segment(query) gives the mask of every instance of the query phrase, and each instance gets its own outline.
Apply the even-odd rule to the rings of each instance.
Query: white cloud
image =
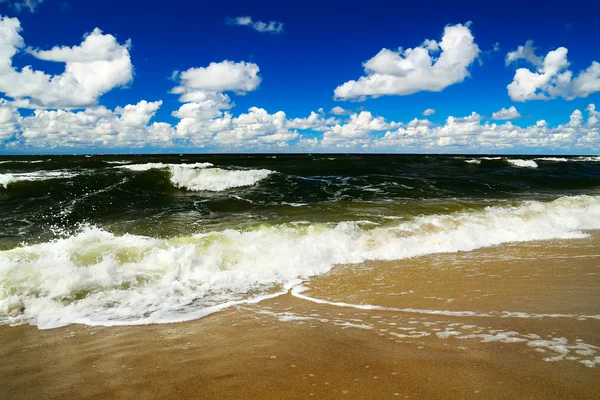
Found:
[[[431,108],[429,108],[424,111],[423,111],[422,115],[427,116],[433,115],[436,112],[435,109]]]
[[[505,59],[506,66],[507,65],[518,60],[525,60],[533,65],[538,66],[543,63],[543,59],[535,54],[536,49],[533,45],[533,40],[527,40],[524,46],[519,46],[516,51],[508,52]]]
[[[596,111],[596,108],[594,104],[590,104],[586,107],[586,111],[587,110],[589,115],[588,119],[587,124],[590,127],[599,126],[600,124],[600,112]]]
[[[363,64],[366,75],[358,79],[349,81],[337,87],[334,92],[334,98],[341,99],[365,98],[367,96],[398,95],[408,95],[422,91],[428,91],[439,92],[451,85],[462,82],[469,74],[468,68],[476,59],[480,51],[469,28],[470,24],[458,24],[445,27],[442,41],[426,40],[420,47],[405,49],[400,48],[396,51],[384,48],[372,58]],[[441,50],[439,57],[434,55]]]
[[[302,137],[296,130],[307,130],[315,132],[327,130],[332,124],[336,122],[335,118],[325,118],[322,113],[312,112],[307,118],[300,118],[288,119],[284,112],[280,111],[270,114],[263,108],[251,107],[247,113],[243,113],[234,118],[231,113],[225,112],[221,117],[202,120],[196,120],[189,118],[182,119],[176,127],[177,137],[184,138],[194,145],[201,146],[216,145],[230,148],[251,146],[261,148],[265,146],[273,145],[280,147],[285,145],[289,142]]]
[[[308,117],[304,118],[295,118],[287,121],[286,126],[291,129],[309,130],[316,131],[325,131],[329,129],[329,126],[337,123],[337,120],[333,117],[329,118],[325,118],[322,112],[316,112],[312,111]]]
[[[286,114],[281,111],[271,114],[262,108],[252,107],[248,112],[230,120],[229,126],[219,132],[214,136],[214,140],[217,144],[233,146],[248,145],[255,145],[287,142],[295,139],[299,137],[298,133],[287,129],[286,124]]]
[[[24,147],[51,148],[86,147],[100,146],[107,148],[132,147],[142,147],[150,145],[161,146],[170,144],[175,136],[173,128],[169,124],[161,123],[148,124],[161,105],[161,101],[153,102],[141,101],[137,104],[118,107],[113,111],[103,107],[89,108],[78,112],[63,110],[35,110],[32,116],[17,116],[18,129],[20,133],[17,137]]]
[[[537,121],[534,125],[526,127],[520,127],[508,122],[501,124],[482,122],[483,118],[474,111],[470,116],[462,118],[449,117],[444,125],[436,126],[425,120],[414,120],[407,124],[403,124],[396,130],[387,132],[384,136],[373,141],[371,148],[379,151],[424,152],[470,152],[474,153],[524,151],[553,152],[551,151],[585,152],[600,145],[599,127],[590,124],[595,123],[591,116],[595,108],[592,104],[588,108],[590,116],[586,125],[581,111],[575,110],[571,115],[569,122],[552,128],[543,120]]]
[[[369,111],[363,111],[358,114],[352,114],[348,122],[331,126],[323,135],[323,143],[327,145],[330,144],[343,145],[341,146],[355,145],[369,139],[372,132],[383,131],[393,129],[397,124],[394,122],[386,122],[383,117],[374,117]]]
[[[254,22],[251,17],[247,16],[241,16],[243,17],[230,18],[226,19],[226,23],[233,25],[247,26],[259,32],[266,32],[270,33],[277,34],[283,33],[283,23],[274,21],[270,21],[267,23],[260,21]]]
[[[183,95],[181,101],[186,101],[185,96],[198,91],[203,92],[225,92],[229,91],[238,94],[243,94],[255,90],[261,82],[261,78],[258,76],[259,68],[257,64],[246,62],[236,62],[225,60],[221,62],[212,62],[207,67],[191,68],[176,75],[180,79],[181,85],[173,89],[171,93]]]
[[[329,124],[335,122],[334,118],[326,119],[321,109],[305,118],[296,118],[288,121],[285,113],[281,111],[271,114],[259,107],[251,107],[247,112],[235,117],[228,111],[234,106],[227,92],[233,92],[239,95],[243,95],[258,88],[262,79],[258,76],[259,68],[256,64],[245,62],[235,62],[226,60],[219,63],[211,63],[208,67],[194,68],[174,75],[181,83],[170,92],[180,95],[180,101],[185,102],[178,110],[173,112],[173,116],[180,119],[175,128],[176,138],[197,147],[218,146],[229,148],[244,146],[262,147],[267,146],[286,146],[289,142],[300,138],[300,134],[295,130],[326,130]]]
[[[199,121],[192,118],[183,118],[176,127],[162,122],[151,122],[162,103],[144,101],[111,110],[104,107],[93,107],[81,111],[55,110],[35,110],[32,115],[22,116],[10,103],[0,100],[0,139],[4,148],[39,149],[74,148],[138,148],[142,147],[165,148],[185,146],[226,151],[233,149],[252,150],[326,151],[409,152],[473,153],[540,152],[586,152],[600,147],[600,114],[592,103],[583,111],[575,110],[567,123],[551,128],[543,119],[530,126],[520,127],[508,122],[499,124],[486,120],[476,112],[464,117],[448,117],[443,125],[437,125],[425,119],[414,119],[407,123],[390,122],[380,116],[376,117],[367,111],[353,114],[345,122],[325,117],[322,112],[313,112],[305,118],[288,118],[282,110],[272,114],[261,108],[253,107],[236,117],[227,111],[216,117]]]
[[[20,12],[26,9],[33,13],[36,9],[44,0],[0,0],[0,3],[8,3],[15,11]]]
[[[3,100],[0,100],[0,141],[9,139],[18,132],[17,126],[18,120],[18,112]]]
[[[514,101],[523,102],[531,100],[546,100],[560,97],[569,100],[579,97],[584,98],[594,93],[600,92],[600,63],[593,61],[589,67],[581,72],[575,77],[572,71],[568,69],[570,64],[567,58],[568,48],[560,47],[547,53],[543,58],[536,56],[532,41],[528,41],[524,46],[520,46],[516,51],[508,53],[506,59],[507,65],[517,60],[524,59],[536,67],[535,72],[527,68],[520,68],[516,70],[513,80],[507,87],[510,98]]]
[[[347,110],[342,107],[338,106],[336,106],[332,108],[329,113],[335,115],[347,115],[351,114],[351,111]]]
[[[207,67],[191,68],[183,72],[173,74],[172,79],[180,81],[180,85],[172,89],[171,93],[180,95],[180,101],[185,103],[178,110],[173,112],[173,116],[181,120],[177,125],[177,134],[184,138],[195,138],[196,142],[203,143],[211,138],[213,133],[221,130],[221,126],[227,123],[227,118],[231,119],[231,116],[224,115],[223,111],[231,109],[234,105],[229,96],[222,92],[233,92],[239,95],[243,95],[258,88],[262,79],[258,76],[259,68],[257,64],[242,62],[225,61],[210,63]]]
[[[96,104],[100,96],[116,87],[127,85],[133,78],[133,70],[129,53],[129,42],[123,45],[119,44],[114,36],[103,34],[98,28],[86,35],[80,46],[66,47],[55,47],[49,50],[43,51],[28,49],[28,53],[42,60],[65,63],[65,71],[59,75],[50,75],[27,66],[18,71],[12,64],[12,57],[26,45],[20,35],[21,27],[18,19],[3,17],[0,22],[0,91],[14,100],[14,104],[20,107],[37,108],[77,108]]]
[[[508,120],[521,118],[521,115],[518,111],[515,106],[511,106],[509,109],[503,108],[496,112],[492,113],[492,119],[495,120]]]

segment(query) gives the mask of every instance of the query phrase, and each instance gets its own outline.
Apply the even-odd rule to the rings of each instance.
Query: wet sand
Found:
[[[98,327],[74,326],[44,331],[30,326],[0,327],[0,399],[88,398],[93,399],[117,398],[164,399],[177,398],[222,399],[343,398],[368,399],[402,398],[419,399],[600,399],[600,341],[600,236],[595,234],[586,239],[511,244],[461,253],[442,254],[390,262],[372,262],[357,266],[339,266],[331,273],[306,282],[306,292],[286,295],[257,304],[232,308],[199,320],[176,324],[130,327]],[[377,305],[388,309],[370,309],[367,305]],[[331,302],[321,305],[309,299]]]

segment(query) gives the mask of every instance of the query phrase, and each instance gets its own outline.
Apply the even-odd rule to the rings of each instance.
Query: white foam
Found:
[[[210,163],[176,164],[156,163],[147,163],[145,164],[136,164],[120,166],[118,168],[141,172],[153,169],[168,169],[171,175],[170,180],[176,187],[187,190],[194,191],[213,191],[217,192],[239,187],[251,186],[266,178],[272,171],[264,169],[234,170],[230,170],[219,168],[209,168],[214,165]]]
[[[593,162],[600,162],[600,156],[581,156],[583,157],[578,157],[573,159],[574,161]]]
[[[36,172],[18,173],[10,173],[0,174],[0,186],[7,188],[9,184],[16,182],[25,181],[39,181],[53,179],[66,179],[71,178],[79,174],[76,173],[65,171],[34,171]]]
[[[465,160],[466,163],[473,164],[481,164],[481,160],[475,159],[468,159],[470,160]]]
[[[553,162],[567,162],[570,160],[566,158],[556,157],[542,157],[540,158],[536,158],[536,160],[546,161]]]
[[[264,179],[273,172],[265,169],[253,170],[227,170],[219,168],[197,169],[193,169],[177,166],[170,167],[171,173],[171,181],[175,186],[189,190],[196,191],[223,191],[228,189],[253,185]]]
[[[40,163],[47,161],[51,161],[48,159],[44,159],[46,160],[4,160],[0,161],[0,164],[11,163],[25,163],[29,164]]]
[[[110,164],[122,165],[126,164],[130,164],[132,162],[130,161],[104,161],[105,163]]]
[[[562,318],[576,319],[580,320],[595,319],[600,319],[600,315],[553,314],[542,314],[506,311],[500,312],[479,313],[474,311],[457,311],[428,309],[402,308],[385,307],[376,305],[366,304],[356,304],[341,302],[335,302],[308,296],[303,293],[309,289],[300,284],[293,287],[290,293],[292,296],[315,303],[345,308],[352,308],[364,310],[370,310],[389,311],[405,313],[429,315],[436,315],[458,317],[497,318],[519,318],[523,319]],[[465,325],[464,329],[473,327],[474,326]],[[456,326],[461,325],[457,322]]]
[[[600,229],[600,196],[563,197],[548,203],[530,201],[516,207],[490,207],[481,211],[419,217],[392,227],[365,228],[354,222],[334,224],[289,224],[257,226],[246,230],[226,230],[167,240],[131,235],[116,236],[102,229],[90,227],[71,237],[0,251],[0,323],[31,323],[44,329],[76,323],[92,325],[126,325],[181,321],[197,318],[225,307],[269,295],[283,286],[289,288],[312,276],[326,273],[336,264],[360,263],[366,260],[391,260],[442,252],[466,251],[502,243],[557,238],[578,238],[586,236],[581,230]],[[292,294],[312,301],[371,310],[398,310],[375,306],[335,303],[308,298],[297,285]],[[459,316],[475,315],[469,311],[403,309],[398,311]]]
[[[524,168],[537,168],[538,164],[533,160],[512,159],[506,159],[507,162],[512,165],[517,167]]]
[[[159,162],[157,163],[152,163],[136,164],[124,165],[116,167],[116,168],[132,170],[133,171],[140,172],[147,171],[153,169],[167,169],[172,167],[189,168],[187,169],[206,168],[211,167],[214,165],[208,162],[204,163],[197,163],[179,164],[163,163]]]

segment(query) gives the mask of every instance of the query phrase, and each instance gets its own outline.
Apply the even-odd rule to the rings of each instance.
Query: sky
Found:
[[[591,0],[551,7],[546,2],[508,1],[492,5],[477,1],[411,3],[373,0],[368,2],[298,1],[277,2],[253,1],[202,2],[187,0],[168,1],[0,0],[0,153],[199,153],[312,152],[567,154],[600,154],[600,42],[597,26],[600,4]]]

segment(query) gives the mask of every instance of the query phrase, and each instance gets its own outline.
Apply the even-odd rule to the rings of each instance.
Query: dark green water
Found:
[[[0,323],[32,323],[44,329],[76,323],[92,325],[125,325],[180,321],[198,318],[226,307],[280,294],[310,277],[328,273],[335,264],[359,264],[367,260],[394,260],[434,253],[463,251],[510,242],[583,237],[588,230],[600,229],[600,157],[539,158],[511,157],[372,155],[184,155],[180,156],[48,156],[0,158]]]
[[[98,226],[119,234],[128,233],[164,238],[232,227],[245,227],[253,224],[304,221],[314,222],[367,221],[382,223],[393,217],[408,217],[423,214],[445,213],[528,199],[547,200],[567,195],[595,194],[600,191],[600,160],[572,157],[570,163],[536,159],[537,168],[517,167],[502,159],[484,159],[478,157],[375,155],[185,155],[178,156],[69,156],[4,157],[0,159],[0,194],[0,248],[10,248],[23,241],[32,243],[49,240],[57,234],[72,234],[82,223]],[[178,187],[171,182],[172,171],[168,167],[134,171],[120,167],[135,164],[159,163],[166,164],[207,163],[228,170],[272,170],[267,177],[251,185],[214,190],[194,190],[184,186]],[[466,163],[475,158],[480,164]]]

